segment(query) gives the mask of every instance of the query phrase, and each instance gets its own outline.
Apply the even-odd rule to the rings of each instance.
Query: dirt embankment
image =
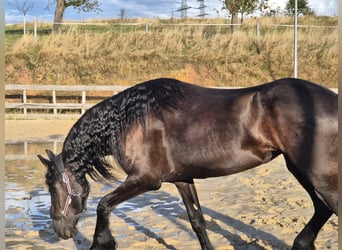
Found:
[[[248,19],[237,31],[231,34],[229,26],[164,26],[155,22],[149,31],[141,30],[126,31],[109,29],[108,31],[85,30],[79,31],[73,29],[60,35],[42,35],[37,42],[30,36],[23,37],[7,47],[5,56],[6,64],[5,83],[42,84],[63,84],[130,85],[150,79],[160,77],[172,77],[202,85],[227,86],[250,86],[293,75],[293,31],[291,27],[278,25],[292,24],[292,19],[288,17],[276,18]],[[337,87],[338,67],[337,29],[323,27],[337,23],[337,18],[308,18],[304,17],[299,19],[299,25],[312,26],[298,29],[298,77],[330,87]],[[260,35],[256,35],[255,26],[258,21],[260,25]]]

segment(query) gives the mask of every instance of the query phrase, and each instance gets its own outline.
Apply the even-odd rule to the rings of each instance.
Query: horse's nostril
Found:
[[[63,240],[69,239],[74,237],[77,231],[76,229],[71,228],[67,228],[63,231],[65,232],[60,232],[58,233],[60,238],[65,239]]]
[[[67,229],[65,233],[65,236],[68,238],[72,238],[73,236],[72,231],[71,233],[71,229]]]

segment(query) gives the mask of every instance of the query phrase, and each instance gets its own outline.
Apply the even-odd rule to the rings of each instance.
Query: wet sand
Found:
[[[203,211],[207,222],[208,234],[211,241],[216,249],[290,249],[294,239],[310,218],[313,212],[313,207],[308,195],[287,170],[283,158],[279,157],[272,162],[254,169],[230,176],[195,181]],[[119,244],[119,249],[200,249],[198,241],[190,226],[185,209],[174,185],[170,184],[164,184],[160,190],[146,193],[119,205],[111,217],[111,229]],[[29,163],[41,179],[35,184],[22,185],[27,193],[32,193],[32,189],[43,190],[39,199],[44,200],[44,204],[38,209],[43,219],[35,219],[35,212],[31,212],[32,221],[25,221],[26,227],[15,227],[8,223],[22,225],[22,221],[16,222],[10,221],[6,222],[6,243],[7,249],[88,249],[91,243],[96,221],[96,205],[100,197],[111,190],[111,187],[92,182],[92,191],[88,201],[88,211],[78,224],[79,232],[74,239],[66,240],[61,240],[54,234],[49,221],[49,212],[45,200],[50,201],[44,186],[44,169],[38,161]],[[6,140],[45,139],[57,136],[65,136],[76,120],[6,120]],[[338,249],[337,217],[334,215],[322,229],[316,241],[316,249]],[[22,207],[13,205],[7,212],[13,214],[21,212]],[[18,201],[25,201],[26,197],[22,197],[18,194],[12,198],[14,204]],[[118,173],[119,177],[124,178],[123,173]],[[33,224],[41,222],[40,227]],[[12,194],[8,187],[8,195]],[[9,174],[8,180],[12,180]]]

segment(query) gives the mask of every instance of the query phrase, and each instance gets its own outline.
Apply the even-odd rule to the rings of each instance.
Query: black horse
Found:
[[[170,182],[175,184],[184,202],[193,229],[196,233],[202,249],[213,249],[206,232],[205,222],[197,195],[193,180],[197,178],[204,178],[228,175],[240,172],[270,161],[279,155],[283,155],[289,170],[310,195],[315,209],[313,217],[295,239],[292,249],[314,249],[314,241],[319,231],[333,213],[338,214],[338,141],[338,95],[328,89],[306,81],[297,79],[283,79],[258,86],[234,90],[205,88],[171,79],[155,79],[135,86],[101,102],[86,112],[74,125],[65,140],[61,154],[55,156],[52,152],[47,150],[49,159],[37,156],[48,168],[46,179],[51,195],[51,216],[54,228],[61,238],[66,239],[74,236],[77,232],[76,225],[86,206],[86,201],[90,190],[86,174],[97,181],[107,181],[114,178],[110,170],[111,166],[107,156],[113,156],[127,174],[126,180],[116,189],[102,198],[97,207],[97,219],[92,249],[115,249],[117,244],[109,228],[109,215],[118,204],[147,191],[160,189],[162,182]]]

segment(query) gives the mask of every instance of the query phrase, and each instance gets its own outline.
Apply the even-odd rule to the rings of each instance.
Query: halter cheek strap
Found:
[[[62,213],[63,216],[66,216],[67,213],[72,200],[72,196],[81,196],[81,194],[80,193],[76,193],[71,187],[70,180],[68,176],[65,172],[64,170],[64,166],[62,156],[62,154],[60,154],[55,157],[54,161],[57,168],[61,174],[62,178],[62,181],[65,183],[67,191],[67,196]]]
[[[64,209],[62,211],[62,215],[66,216],[67,213],[72,200],[71,197],[74,196],[80,196],[80,194],[75,193],[72,189],[70,184],[70,180],[66,173],[64,171],[60,174],[62,175],[62,179],[66,186],[67,190],[67,197],[65,202]]]

